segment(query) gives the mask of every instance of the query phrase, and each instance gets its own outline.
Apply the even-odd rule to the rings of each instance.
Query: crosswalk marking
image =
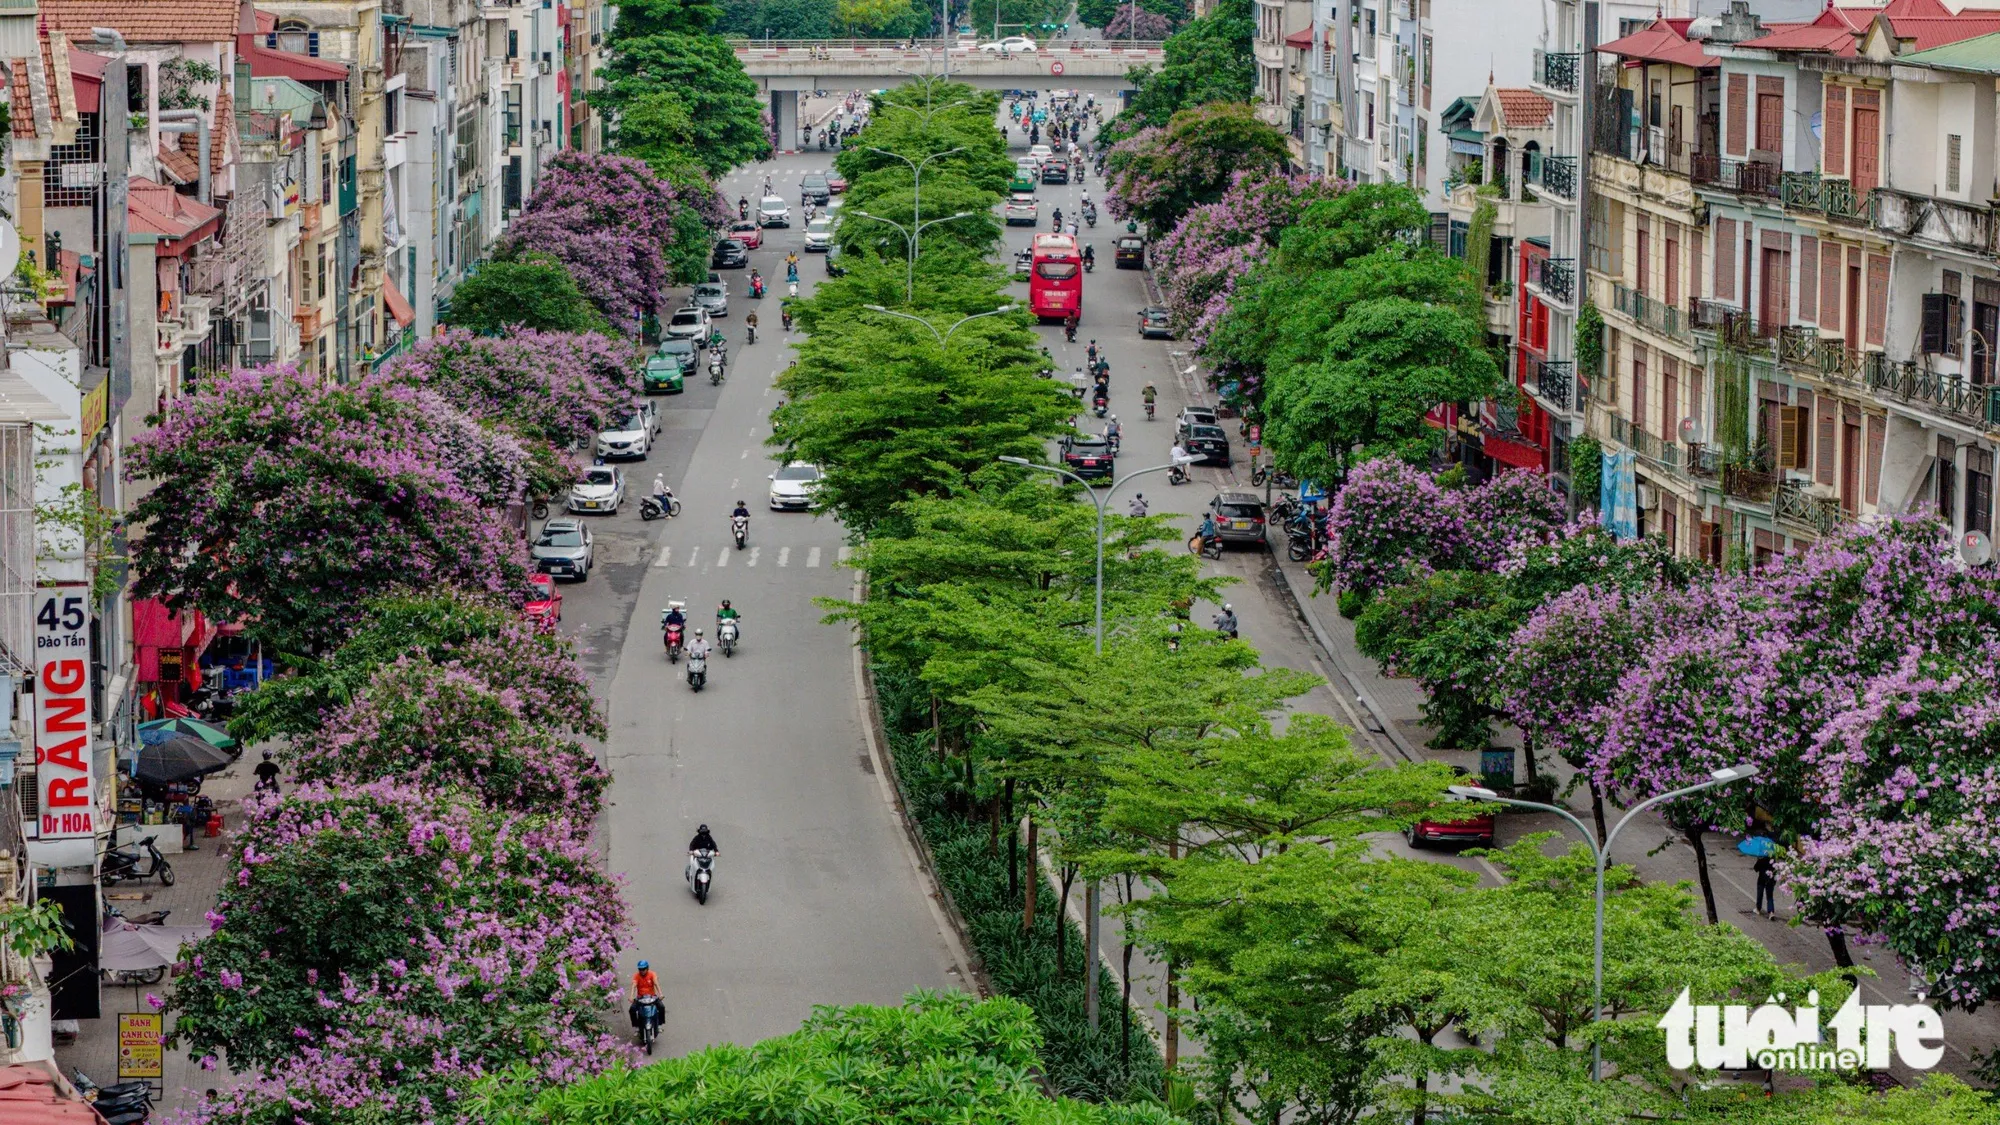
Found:
[[[687,565],[690,569],[697,565],[699,552],[699,545],[690,548]]]
[[[762,547],[752,547],[746,565],[753,567],[757,565]]]
[[[719,550],[719,557],[715,565],[718,567],[727,567],[731,553],[726,547]]]
[[[821,558],[821,548],[816,546],[810,548],[807,556],[806,567],[811,568],[816,568],[820,566]]]
[[[664,568],[670,566],[671,554],[672,550],[671,545],[662,546],[654,566]]]
[[[782,568],[788,566],[789,556],[791,548],[787,546],[781,548],[777,560],[777,565]]]
[[[844,545],[838,549],[837,562],[841,563],[845,563],[851,558],[852,550],[851,546]]]

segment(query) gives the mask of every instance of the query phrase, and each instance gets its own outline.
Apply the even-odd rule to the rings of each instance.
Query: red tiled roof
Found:
[[[1969,8],[1955,17],[1939,18],[1890,18],[1891,29],[1899,41],[1913,41],[1914,50],[1925,50],[1981,35],[2000,32],[2000,12],[1974,11]]]
[[[199,177],[199,166],[197,160],[191,159],[177,148],[163,143],[158,150],[158,157],[164,174],[173,179],[176,183],[184,185],[196,182]]]
[[[129,182],[129,226],[133,232],[160,235],[167,241],[157,252],[162,256],[177,256],[196,239],[215,232],[223,211],[179,194],[169,187],[143,177],[132,177]]]
[[[1684,37],[1688,21],[1673,21],[1661,19],[1632,34],[1597,47],[1598,52],[1618,55],[1624,58],[1681,65],[1699,69],[1719,67],[1720,59],[1706,53],[1699,44]]]
[[[250,64],[252,77],[285,77],[304,82],[346,81],[349,69],[343,64],[268,47],[257,41],[259,36],[244,34],[238,36],[238,53]]]
[[[238,19],[238,0],[41,0],[41,12],[53,24],[60,24],[73,42],[91,42],[93,26],[118,30],[130,43],[227,42],[236,34]]]
[[[1312,46],[1312,36],[1310,26],[1286,37],[1285,45],[1292,48],[1303,50],[1310,50]],[[1324,32],[1324,40],[1330,47],[1333,43],[1333,36],[1330,28]]]
[[[15,56],[11,61],[12,86],[11,99],[12,103],[11,132],[15,138],[33,138],[36,134],[36,126],[32,109],[31,89],[27,69],[27,59]]]
[[[49,1064],[28,1063],[0,1068],[0,1125],[96,1125],[102,1120],[92,1107],[64,1090]]]
[[[1842,57],[1856,57],[1860,43],[1878,16],[1887,20],[1895,39],[1912,42],[1918,51],[2000,31],[2000,10],[1968,8],[1954,15],[1937,0],[1891,0],[1885,7],[1829,7],[1810,23],[1768,25],[1768,34],[1739,44],[1747,48],[1781,51],[1822,52]]]
[[[1517,127],[1547,124],[1552,118],[1552,102],[1546,97],[1526,88],[1495,88],[1495,93],[1500,105],[1503,122],[1507,125]]]

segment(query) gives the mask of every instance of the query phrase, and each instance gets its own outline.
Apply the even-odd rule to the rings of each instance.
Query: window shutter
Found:
[[[1922,297],[1921,351],[1926,354],[1939,354],[1945,351],[1947,330],[1949,295],[1941,293],[1926,293]]]
[[[1823,171],[1827,177],[1845,177],[1847,170],[1846,133],[1847,119],[1847,90],[1843,87],[1829,83],[1825,88],[1823,127],[1824,139]]]
[[[1776,77],[1759,75],[1757,83],[1755,150],[1775,154],[1782,153],[1784,132],[1784,79]]]
[[[1957,134],[1949,134],[1946,139],[1946,154],[1945,191],[1956,192],[1960,190],[1961,168],[1961,153],[1962,137]]]
[[[1885,419],[1881,416],[1871,415],[1867,418],[1866,455],[1866,465],[1864,475],[1864,487],[1866,503],[1873,504],[1879,503],[1879,486],[1885,441],[1886,429]]]
[[[1820,282],[1818,259],[1818,238],[1803,234],[1800,239],[1800,276],[1798,317],[1804,323],[1817,323],[1817,292]]]
[[[1737,245],[1737,220],[1718,217],[1716,224],[1715,264],[1714,289],[1717,299],[1725,301],[1733,301],[1735,297],[1735,256]]]
[[[1832,485],[1834,481],[1835,459],[1835,437],[1837,404],[1823,398],[1818,405],[1817,418],[1817,453],[1815,471],[1816,480],[1822,485]]]
[[[1727,77],[1726,134],[1726,154],[1739,157],[1745,154],[1747,144],[1749,89],[1748,75],[1732,74]]]
[[[1841,269],[1842,257],[1840,248],[1837,244],[1827,243],[1821,256],[1819,290],[1820,324],[1824,330],[1836,333],[1842,331],[1841,302]],[[1858,341],[1846,341],[1847,347],[1856,347]]]
[[[1793,407],[1779,407],[1776,411],[1779,423],[1776,456],[1777,465],[1782,468],[1796,467],[1800,460],[1800,442],[1799,421]]]
[[[1866,283],[1866,297],[1867,313],[1866,328],[1867,342],[1874,345],[1883,345],[1886,325],[1886,307],[1889,283],[1889,258],[1880,254],[1869,254],[1867,260]]]

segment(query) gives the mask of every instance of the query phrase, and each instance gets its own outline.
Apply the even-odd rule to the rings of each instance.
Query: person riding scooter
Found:
[[[684,877],[691,881],[696,864],[697,853],[706,852],[713,856],[719,855],[719,847],[706,824],[701,824],[688,847],[688,860]]]
[[[746,320],[747,337],[746,346],[756,343],[756,332],[758,325],[757,313],[752,312],[747,315]]]
[[[748,221],[749,206],[747,196],[739,197],[739,220]]]
[[[1219,531],[1212,513],[1205,513],[1201,524],[1198,530],[1198,534],[1201,540],[1201,547],[1205,551],[1212,545],[1219,543]]]
[[[1094,272],[1094,247],[1086,245],[1083,250],[1082,255],[1085,271],[1090,272]]]
[[[765,282],[758,270],[754,268],[750,272],[749,281],[750,293],[753,298],[762,298],[765,293]]]
[[[1230,604],[1224,603],[1220,612],[1215,615],[1213,622],[1217,631],[1233,639],[1238,636],[1238,621]]]

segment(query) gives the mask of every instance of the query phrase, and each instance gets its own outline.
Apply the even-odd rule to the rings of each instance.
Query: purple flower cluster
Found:
[[[1275,248],[1279,234],[1311,203],[1337,194],[1345,184],[1333,179],[1310,180],[1301,175],[1262,170],[1235,172],[1221,200],[1193,207],[1153,249],[1155,267],[1165,301],[1177,327],[1199,352],[1226,310],[1241,280]]]
[[[1462,489],[1442,488],[1431,476],[1403,462],[1387,458],[1368,461],[1355,468],[1332,504],[1327,519],[1327,574],[1341,591],[1366,596],[1442,569],[1496,570],[1527,547],[1554,541],[1563,528],[1563,507],[1542,477],[1524,470],[1510,471],[1477,486]]]
[[[645,161],[566,149],[551,158],[534,193],[509,228],[501,252],[546,252],[565,264],[581,290],[616,326],[634,325],[641,313],[657,312],[661,296],[672,283],[669,258],[675,239],[675,215],[692,207],[707,217],[718,208],[713,187],[704,183],[683,189],[655,175]]]

